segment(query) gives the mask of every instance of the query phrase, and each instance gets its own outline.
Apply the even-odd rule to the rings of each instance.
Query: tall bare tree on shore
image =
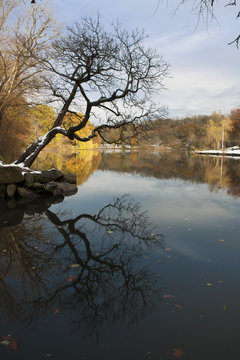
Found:
[[[0,0],[0,142],[4,141],[6,137],[6,132],[10,132],[12,127],[9,121],[9,113],[17,106],[26,105],[31,96],[32,92],[40,89],[41,83],[39,74],[41,70],[39,66],[39,55],[45,53],[52,39],[60,33],[50,9],[45,6],[44,2],[33,7],[23,1],[17,0]],[[17,122],[17,118],[12,120]]]
[[[163,115],[165,108],[153,102],[153,95],[158,94],[163,88],[163,81],[168,73],[168,65],[156,51],[145,46],[146,37],[143,31],[136,30],[131,33],[125,30],[117,23],[112,25],[111,31],[106,32],[101,23],[98,16],[97,19],[85,18],[73,27],[68,28],[66,35],[52,42],[52,50],[48,55],[52,60],[42,59],[41,64],[45,74],[46,95],[48,100],[55,101],[58,106],[58,114],[49,132],[32,143],[15,163],[30,166],[44,147],[59,133],[71,140],[88,141],[98,135],[104,140],[110,143],[118,143],[125,140],[127,131],[123,132],[123,128],[131,129],[131,136],[138,133],[142,128],[144,122]],[[86,126],[90,118],[96,117],[97,124],[90,135],[86,137],[80,137],[77,132]],[[77,124],[66,129],[62,125],[64,117],[68,113],[73,114],[78,120]],[[114,135],[107,130],[114,130]]]

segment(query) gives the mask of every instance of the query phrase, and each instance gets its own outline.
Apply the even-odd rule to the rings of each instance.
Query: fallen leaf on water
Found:
[[[172,299],[176,298],[176,296],[171,294],[167,294],[163,295],[163,298],[166,299]]]
[[[71,264],[72,269],[73,268],[76,268],[80,266],[79,264]]]
[[[114,231],[108,230],[107,229],[107,233],[112,234],[113,232]]]
[[[183,349],[178,348],[174,348],[172,353],[174,357],[179,358],[183,356],[184,354],[182,350]]]
[[[75,280],[75,276],[71,275],[68,276],[68,281],[71,282]]]
[[[10,341],[8,340],[4,340],[0,342],[2,345],[8,346],[10,343]]]
[[[208,283],[210,282],[206,283],[207,288],[208,287],[212,287],[213,286],[212,283]]]
[[[165,251],[171,251],[173,249],[169,248],[166,248]]]
[[[3,339],[1,343],[2,344],[6,346],[11,350],[15,351],[19,349],[20,345],[19,341],[13,338],[9,335],[5,336],[3,336],[2,339]]]
[[[172,258],[170,257],[172,256],[167,256],[168,259]]]
[[[225,304],[223,307],[224,312],[227,308],[227,306]]]
[[[220,242],[224,242],[226,240],[222,239],[217,240]]]
[[[58,314],[60,311],[59,307],[58,309],[57,307],[54,311],[54,314]]]
[[[177,304],[176,307],[176,308],[180,310],[184,307],[182,306]]]

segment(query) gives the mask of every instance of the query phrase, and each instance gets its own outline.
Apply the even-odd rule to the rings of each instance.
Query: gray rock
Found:
[[[3,198],[5,198],[6,195],[5,186],[4,184],[0,184],[0,199]]]
[[[44,185],[41,183],[37,182],[33,182],[32,187],[34,190],[44,190]]]
[[[34,180],[34,174],[30,172],[26,173],[24,175],[25,182],[25,186],[30,188],[31,187],[32,187]]]
[[[34,173],[34,182],[45,183],[47,183],[51,181],[57,180],[63,177],[63,173],[60,171],[55,169],[51,169],[49,170],[43,171],[40,173]]]
[[[17,185],[15,184],[7,184],[6,189],[7,197],[11,199],[14,198],[17,187]]]
[[[54,191],[57,187],[58,186],[56,182],[52,181],[50,182],[46,184],[45,183],[44,190],[47,192],[53,193]]]
[[[61,190],[62,194],[66,196],[72,195],[76,193],[78,190],[77,186],[75,184],[71,184],[67,182],[58,182],[56,183],[57,185],[57,189]]]
[[[74,174],[65,174],[63,178],[63,181],[73,184],[76,184],[76,175]]]
[[[39,194],[38,194],[31,189],[21,186],[20,185],[17,189],[17,191],[20,197],[24,198],[33,199],[31,200],[38,198],[39,196]]]
[[[58,188],[56,188],[53,192],[53,196],[57,197],[61,197],[62,196],[64,198],[62,190],[61,190]],[[63,201],[62,200],[61,198],[59,202]]]
[[[22,172],[21,168],[16,166],[10,166],[12,165],[6,166],[1,166],[0,164],[0,184],[7,184],[18,183],[22,182],[24,178]]]

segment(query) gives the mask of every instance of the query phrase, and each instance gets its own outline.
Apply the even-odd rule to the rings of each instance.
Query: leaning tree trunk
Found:
[[[69,137],[65,129],[60,127],[62,124],[64,117],[67,113],[70,105],[74,98],[77,92],[78,87],[78,83],[76,82],[68,98],[65,102],[51,129],[48,133],[33,142],[15,162],[15,164],[22,164],[26,167],[30,167],[35,160],[39,154],[52,140],[57,134],[61,134]]]
[[[47,134],[42,137],[41,137],[31,144],[24,152],[19,158],[19,159],[15,161],[15,164],[22,164],[26,167],[30,167],[35,160],[39,154],[51,141],[56,135],[57,133],[61,133],[65,130],[64,129],[58,128],[52,128]]]

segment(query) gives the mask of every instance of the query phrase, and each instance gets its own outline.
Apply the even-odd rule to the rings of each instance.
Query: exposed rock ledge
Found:
[[[52,169],[44,171],[33,171],[27,168],[23,168],[13,165],[4,165],[0,163],[0,198],[15,199],[23,199],[26,201],[31,201],[43,196],[67,196],[75,194],[77,191],[76,180],[76,176],[71,174],[65,175],[60,171],[55,169]]]

